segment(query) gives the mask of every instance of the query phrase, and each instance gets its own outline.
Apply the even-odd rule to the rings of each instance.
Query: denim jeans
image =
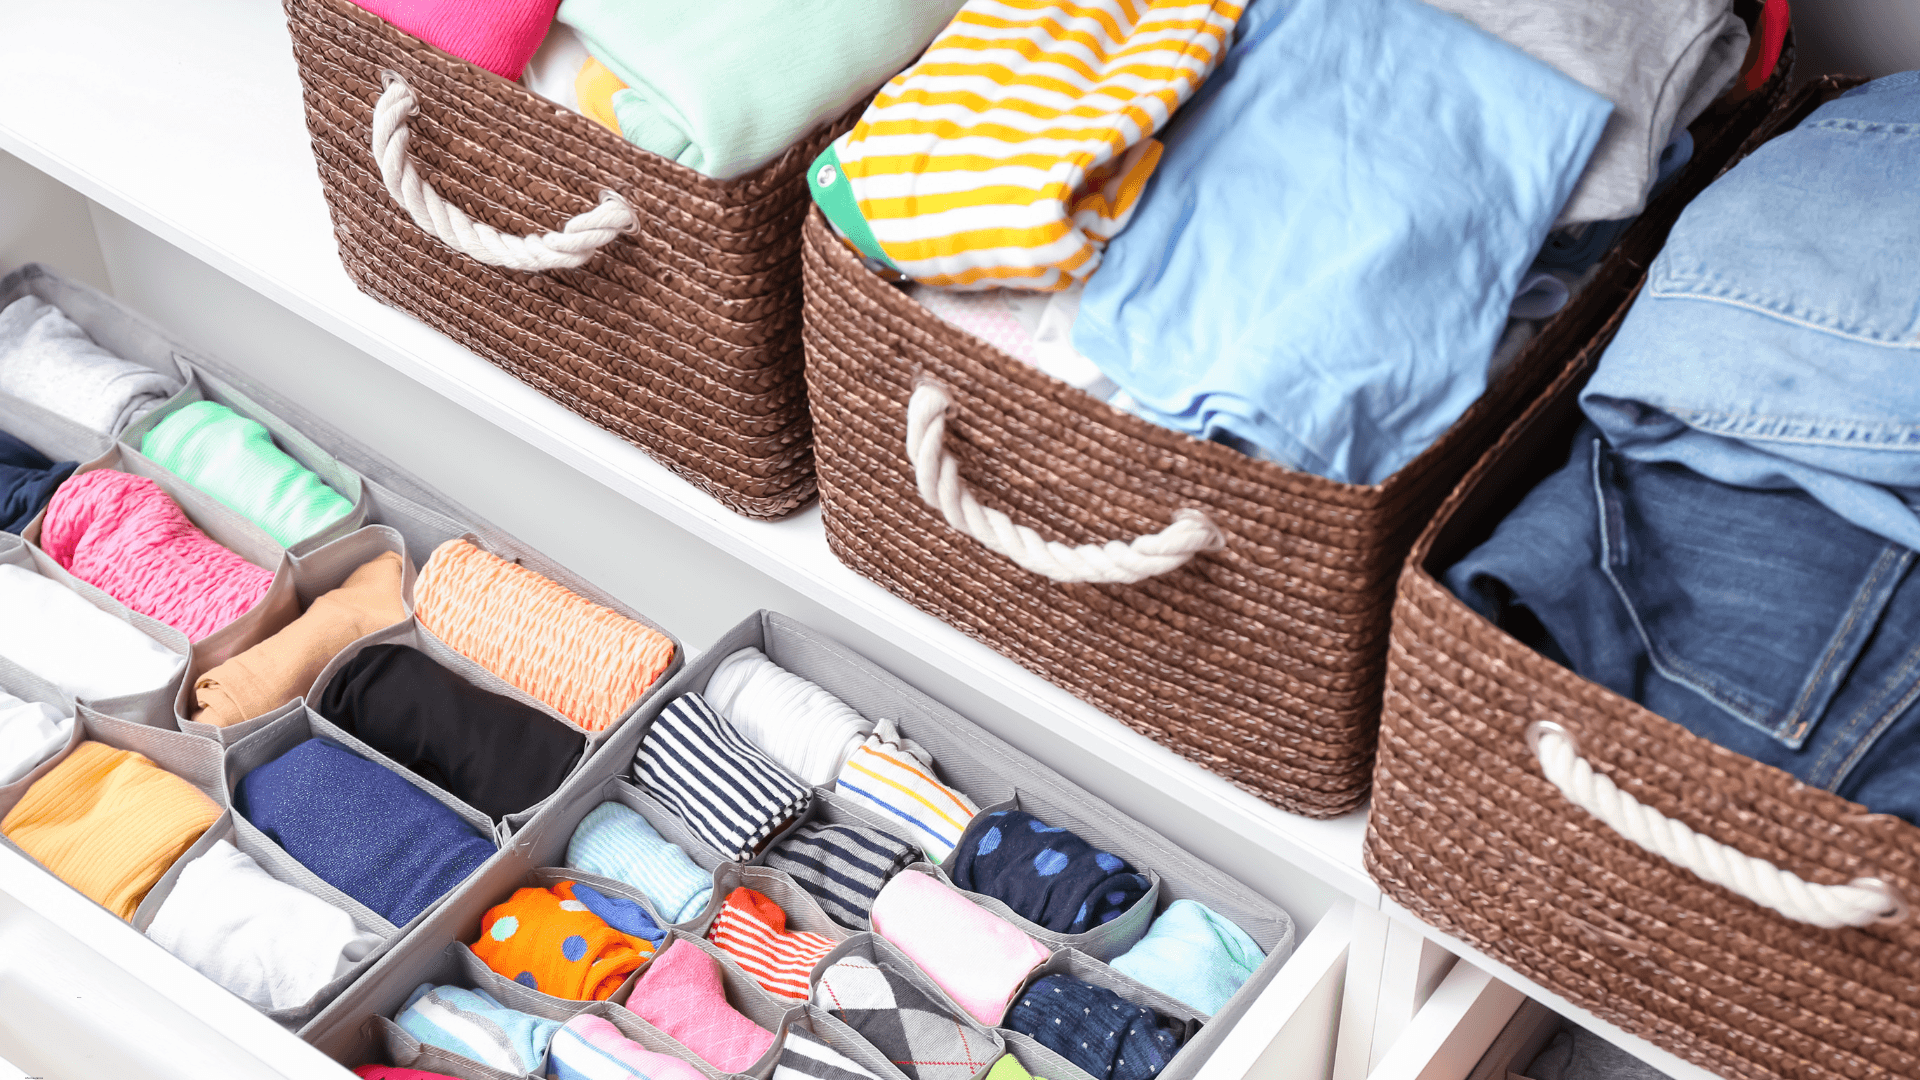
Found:
[[[1920,821],[1920,576],[1913,572],[1914,552],[1840,518],[1805,491],[1743,489],[1720,484],[1677,464],[1640,462],[1609,448],[1592,424],[1583,424],[1567,463],[1533,490],[1488,540],[1445,573],[1446,584],[1469,605],[1573,670],[1706,738],[1876,810]]]
[[[1920,213],[1915,213],[1916,176],[1920,176],[1920,72],[1908,72],[1870,83],[1820,107],[1797,128],[1767,143],[1707,189],[1687,208],[1649,271],[1648,282],[1582,395],[1582,406],[1616,448],[1636,460],[1677,462],[1711,478],[1747,488],[1803,489],[1849,521],[1913,549],[1920,544],[1920,390]]]

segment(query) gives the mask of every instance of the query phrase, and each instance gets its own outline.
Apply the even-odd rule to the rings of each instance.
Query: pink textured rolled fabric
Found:
[[[651,964],[635,985],[625,1006],[724,1072],[741,1072],[755,1063],[774,1042],[774,1033],[755,1023],[728,1003],[718,962],[701,948],[685,940],[674,940]]]
[[[932,978],[951,998],[984,1026],[998,1027],[1012,999],[1032,971],[1050,957],[1048,949],[1032,937],[978,905],[953,888],[922,872],[908,871],[896,875],[875,898],[870,917],[873,930],[896,946]]]
[[[98,469],[70,478],[54,495],[44,514],[40,545],[53,559],[77,577],[101,589],[130,608],[183,631],[192,642],[204,638],[247,611],[265,595],[272,583],[274,573],[246,561],[199,530],[158,484],[149,479],[109,469]]]
[[[405,32],[509,80],[518,81],[525,66],[548,33],[560,0],[353,0],[359,6]]]

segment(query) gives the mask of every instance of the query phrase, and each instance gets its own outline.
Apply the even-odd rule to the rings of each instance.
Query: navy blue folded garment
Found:
[[[1030,1036],[1098,1080],[1151,1080],[1169,1064],[1186,1038],[1188,1025],[1172,1021],[1150,1008],[1129,1002],[1114,991],[1062,975],[1049,975],[1035,981],[1009,1008],[1003,1026]]]
[[[76,462],[54,462],[32,447],[0,429],[0,532],[20,533],[47,504],[58,487],[78,467]]]
[[[236,808],[245,818],[315,874],[398,926],[406,925],[474,871],[495,852],[495,846],[449,808],[390,770],[325,739],[311,738],[245,775],[236,789]]]
[[[1149,890],[1149,880],[1118,857],[1098,849],[1063,827],[1052,827],[1025,811],[1015,810],[976,815],[944,867],[959,888],[999,899],[1016,913],[1041,927],[1061,933],[1083,933],[1122,915]]]
[[[551,795],[583,756],[585,735],[524,703],[474,686],[424,653],[407,645],[383,644],[362,649],[330,679],[316,711],[367,744],[493,819],[523,811]]]

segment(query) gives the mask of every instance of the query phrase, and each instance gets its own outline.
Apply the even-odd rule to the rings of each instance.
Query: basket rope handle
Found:
[[[408,120],[418,112],[417,98],[403,77],[390,69],[382,74],[384,89],[373,113],[370,147],[388,192],[422,230],[469,257],[488,265],[533,272],[581,267],[600,248],[638,225],[634,210],[617,194],[604,190],[597,206],[568,220],[560,232],[521,236],[504,233],[472,218],[459,207],[445,200],[421,174],[408,150],[410,138]]]
[[[1173,522],[1161,531],[1124,542],[1118,540],[1077,546],[1046,540],[1030,527],[1015,524],[1005,512],[981,505],[971,488],[959,477],[957,459],[945,448],[944,435],[950,396],[939,384],[923,378],[917,383],[908,402],[906,448],[921,497],[929,507],[939,510],[951,527],[1029,571],[1061,583],[1133,583],[1177,569],[1199,552],[1222,548],[1225,539],[1202,511],[1188,508],[1176,511]]]
[[[1880,922],[1901,922],[1908,917],[1909,905],[1893,885],[1875,878],[1858,878],[1846,885],[1818,885],[1702,834],[1634,799],[1580,756],[1572,734],[1562,724],[1536,720],[1525,734],[1547,780],[1572,802],[1638,846],[1744,898],[1794,920],[1824,928],[1861,927]]]

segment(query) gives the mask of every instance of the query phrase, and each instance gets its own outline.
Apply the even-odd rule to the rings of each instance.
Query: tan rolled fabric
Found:
[[[224,728],[264,714],[307,692],[328,662],[346,646],[369,633],[406,619],[402,593],[403,562],[399,552],[385,552],[356,569],[340,587],[317,598],[303,615],[272,636],[201,675],[194,684],[195,711],[190,719]]]

